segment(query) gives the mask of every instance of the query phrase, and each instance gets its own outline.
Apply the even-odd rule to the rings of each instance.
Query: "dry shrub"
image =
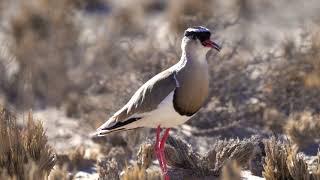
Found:
[[[141,167],[146,169],[151,165],[154,158],[154,147],[151,142],[145,142],[140,145],[139,150],[137,154],[137,158],[138,158],[137,164]]]
[[[166,146],[165,153],[165,157],[166,155],[168,165],[179,168],[188,169],[193,169],[191,170],[198,169],[202,170],[201,169],[198,165],[200,162],[200,157],[196,152],[195,153],[191,147],[191,145],[181,139],[174,138],[173,136],[170,136],[167,141],[167,143],[168,149]]]
[[[241,177],[241,169],[235,161],[233,161],[228,163],[223,167],[222,171],[222,175],[221,180],[239,180],[243,179]]]
[[[80,146],[76,148],[67,154],[74,169],[75,169],[79,170],[84,168],[93,166],[96,162],[96,155],[94,155],[91,157],[87,157],[86,154],[89,150],[82,146]]]
[[[216,158],[216,163],[215,168],[217,171],[217,167],[220,170],[224,164],[231,160],[233,160],[237,162],[239,166],[243,167],[247,165],[248,161],[249,162],[253,155],[254,147],[254,142],[255,138],[251,138],[253,139],[247,139],[243,140],[235,139],[219,141],[214,145],[216,153],[217,153]]]
[[[61,166],[55,166],[51,172],[49,176],[49,180],[67,180],[71,179],[71,176],[68,174],[70,174],[67,168],[67,166],[59,167]]]
[[[318,103],[320,99],[319,89],[316,86],[319,76],[318,77],[319,69],[319,58],[320,53],[319,48],[319,33],[309,34],[312,38],[310,47],[303,51],[301,49],[294,41],[293,39],[288,39],[283,42],[282,48],[283,52],[280,63],[278,64],[270,70],[270,77],[266,78],[266,83],[270,90],[264,94],[267,106],[275,108],[282,113],[288,116],[292,113],[304,111],[306,109],[311,109],[318,113],[319,109]]]
[[[319,143],[320,137],[320,131],[319,133],[320,125],[320,115],[311,113],[310,111],[304,111],[299,113],[295,113],[291,115],[290,116],[287,123],[284,128],[285,128],[286,133],[293,142],[298,145],[299,148],[305,148],[312,144]]]
[[[265,141],[265,148],[266,156],[265,160],[263,176],[268,180],[288,180],[293,179],[298,180],[310,180],[314,179],[319,178],[319,174],[317,174],[318,170],[317,167],[319,167],[319,162],[317,162],[316,167],[311,169],[311,173],[309,172],[308,165],[304,159],[302,155],[297,152],[297,147],[293,146],[288,142],[282,142],[273,137],[273,138]]]
[[[274,73],[271,76],[269,82],[265,83],[271,88],[269,92],[265,93],[265,97],[268,107],[276,108],[279,111],[287,115],[293,112],[297,111],[301,111],[307,108],[314,108],[316,102],[320,97],[317,92],[313,90],[304,88],[303,75],[307,68],[308,68],[309,64],[304,61],[295,60],[297,61],[286,61],[281,65],[274,69]],[[310,94],[310,96],[305,96],[306,94]]]
[[[312,71],[306,74],[304,78],[304,83],[307,88],[312,88],[310,89],[314,88],[319,89],[320,87],[320,63],[318,59],[311,61],[311,63],[313,66],[313,67]],[[316,56],[315,58],[317,58]]]
[[[71,12],[70,7],[66,1],[60,1],[34,0],[33,3],[21,3],[17,12],[9,21],[10,29],[10,35],[12,43],[12,53],[16,58],[19,65],[19,70],[13,79],[5,89],[5,93],[9,97],[9,101],[20,108],[28,108],[36,106],[41,107],[48,105],[60,105],[62,100],[66,97],[68,91],[74,84],[70,82],[66,71],[69,65],[73,63],[71,60],[75,60],[75,53],[78,31],[71,22]]]
[[[297,154],[297,149],[292,148],[288,148],[287,156],[287,160],[286,162],[289,172],[293,179],[309,180],[310,179],[310,175],[308,170],[308,166],[306,162],[304,160],[302,155],[301,154]]]
[[[117,161],[113,158],[111,160],[107,158],[105,158],[98,162],[98,166],[99,178],[106,180],[110,179],[117,180],[119,179],[119,169]]]
[[[146,169],[139,167],[141,166],[135,165],[134,166],[128,167],[125,169],[121,176],[123,180],[161,180],[162,178],[162,176],[160,172],[158,171],[147,171]]]
[[[320,44],[320,32],[317,32],[312,35],[312,46],[310,52],[309,58],[307,59],[312,66],[312,70],[305,75],[304,79],[304,83],[307,88],[314,88],[319,89],[320,87],[320,63],[319,59],[320,51],[319,52]]]
[[[169,136],[165,149],[165,154],[167,161],[168,165],[170,165],[169,171],[169,175],[175,177],[179,178],[194,177],[215,177],[219,176],[224,165],[231,161],[235,161],[242,167],[246,167],[248,163],[253,155],[254,146],[253,139],[239,140],[225,140],[216,142],[212,149],[205,154],[199,154],[193,151],[190,144],[188,144],[182,140]],[[138,164],[142,167],[147,168],[151,163],[153,157],[154,159],[154,154],[153,143],[147,142],[140,146],[140,149],[138,155]]]
[[[266,128],[272,131],[272,132],[281,133],[286,122],[287,118],[284,114],[277,109],[275,108],[269,107],[271,108],[266,108],[263,112],[263,121],[266,126]]]
[[[132,158],[133,145],[128,146],[127,143],[131,142],[130,141],[130,140],[126,142],[123,138],[116,133],[114,136],[106,136],[109,138],[104,138],[104,144],[101,148],[101,154],[103,154],[103,159],[102,157],[99,161],[98,159],[97,165],[100,179],[119,179],[120,171],[120,170],[125,169],[129,159]],[[128,134],[128,138],[132,140]]]
[[[97,162],[97,152],[94,151],[94,149],[86,148],[83,146],[78,146],[77,148],[71,149],[65,153],[63,154],[58,154],[57,157],[57,162],[53,170],[50,174],[49,178],[54,180],[57,179],[70,179],[74,178],[74,177],[78,171],[85,171],[90,168],[94,167]]]
[[[274,138],[270,139],[272,140],[267,140],[265,143],[265,149],[266,155],[264,169],[263,176],[268,180],[280,180],[291,179],[291,177],[287,165],[286,167],[287,157],[287,149],[292,147],[282,144]]]
[[[320,180],[320,153],[318,150],[317,158],[315,166],[312,171],[312,176],[313,180]]]
[[[299,143],[297,138],[304,133],[304,137],[308,137],[311,133],[307,132],[311,127],[310,120],[304,119],[305,125],[303,125],[302,119],[298,120],[300,117],[299,113],[308,110],[317,113],[320,111],[318,104],[320,97],[319,88],[317,88],[318,75],[320,71],[319,68],[319,58],[320,53],[319,48],[319,33],[307,33],[306,34],[311,37],[310,44],[304,49],[297,44],[293,38],[287,39],[282,42],[282,53],[278,57],[280,61],[273,65],[270,65],[270,70],[264,78],[263,87],[263,98],[265,101],[266,107],[263,116],[263,125],[268,129],[278,133],[288,133],[295,143]],[[309,144],[312,139],[306,138],[304,143],[301,141],[299,145],[305,146],[301,143]],[[298,122],[294,122],[293,119],[297,119]],[[288,119],[290,122],[286,123]],[[274,56],[270,56],[271,59]]]
[[[16,123],[16,117],[11,113],[2,107],[0,110],[0,130],[1,135],[0,158],[0,174],[6,173],[8,176],[7,178],[17,177],[15,178],[19,179],[43,179],[47,177],[55,164],[56,159],[52,149],[47,143],[47,138],[43,129],[41,122],[34,121],[31,113],[29,113],[28,118],[28,122],[26,127],[21,129]]]

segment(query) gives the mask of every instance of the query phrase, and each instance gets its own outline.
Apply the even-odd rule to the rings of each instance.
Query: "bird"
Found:
[[[167,166],[164,151],[166,141],[169,135],[170,129],[182,124],[195,115],[204,104],[209,94],[209,71],[207,59],[207,54],[209,50],[214,49],[219,52],[222,46],[211,40],[211,31],[204,26],[188,27],[184,32],[181,44],[181,48],[182,52],[180,60],[176,64],[154,76],[139,88],[125,105],[96,130],[96,135],[100,136],[104,136],[112,132],[136,129],[144,127],[151,128],[156,128],[156,141],[154,146],[154,150],[163,174],[165,180],[169,179]],[[160,139],[161,128],[166,128],[163,135]]]

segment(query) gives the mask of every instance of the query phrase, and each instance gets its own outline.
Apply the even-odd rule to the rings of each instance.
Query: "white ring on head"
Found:
[[[210,32],[210,30],[202,26],[198,26],[197,28],[193,28],[193,27],[187,29],[186,31],[189,32]]]

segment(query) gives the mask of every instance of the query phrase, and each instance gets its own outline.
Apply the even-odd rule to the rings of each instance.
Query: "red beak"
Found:
[[[209,39],[205,41],[202,43],[205,47],[208,47],[216,49],[218,51],[222,50],[221,49],[221,46],[214,42]]]

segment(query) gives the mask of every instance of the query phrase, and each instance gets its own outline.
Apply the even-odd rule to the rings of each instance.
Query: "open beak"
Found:
[[[202,43],[205,47],[208,47],[216,49],[218,51],[222,50],[221,49],[221,46],[214,42],[209,39],[205,41]]]

